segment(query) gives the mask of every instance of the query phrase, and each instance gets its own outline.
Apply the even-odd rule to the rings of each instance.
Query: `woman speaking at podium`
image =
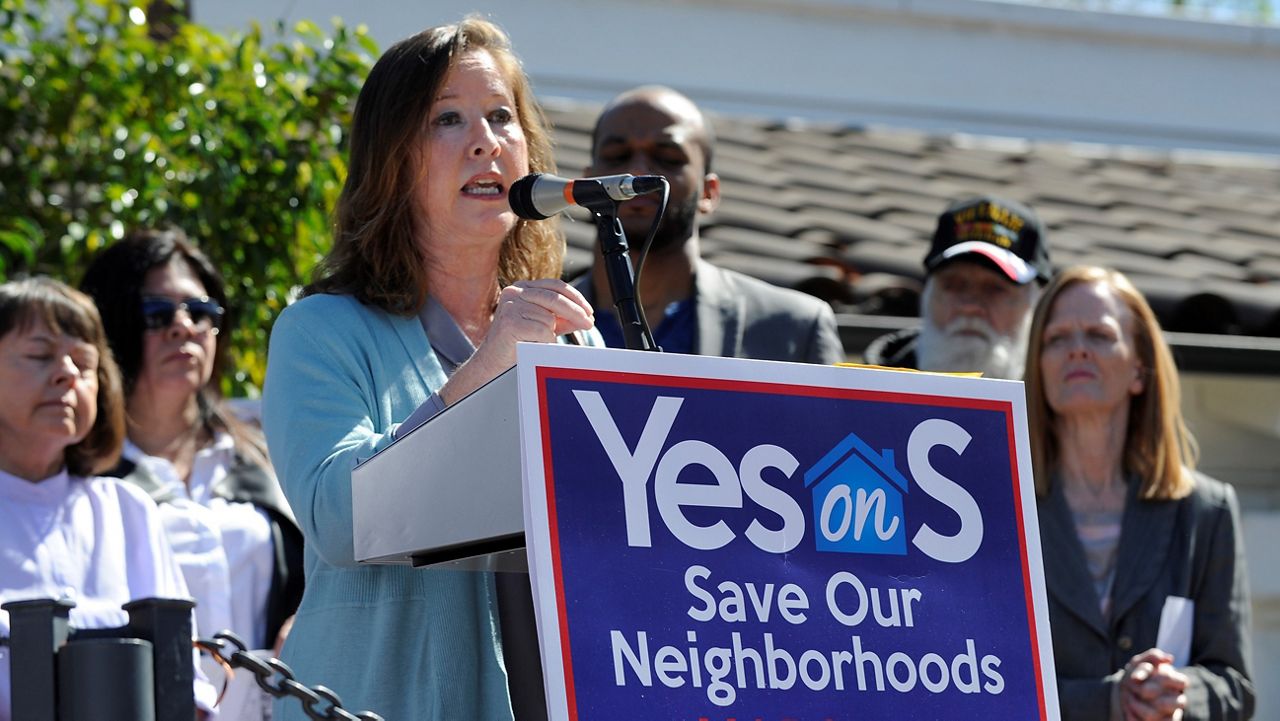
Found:
[[[555,224],[518,220],[509,207],[508,190],[524,174],[554,170],[548,132],[505,33],[487,21],[469,18],[456,25],[431,28],[391,46],[376,63],[358,95],[350,141],[349,173],[337,206],[334,245],[301,300],[284,310],[272,331],[264,399],[264,424],[272,460],[305,535],[306,590],[282,656],[304,683],[330,686],[348,707],[373,710],[388,719],[512,719],[492,574],[357,565],[353,557],[351,477],[353,467],[438,411],[513,366],[518,341],[553,342],[562,334],[593,329],[593,310],[578,292],[559,280],[564,242]],[[276,703],[277,719],[303,719],[298,703]],[[423,458],[423,474],[431,473],[431,459]]]

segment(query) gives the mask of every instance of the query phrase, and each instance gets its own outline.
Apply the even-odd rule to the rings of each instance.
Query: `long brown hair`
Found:
[[[71,336],[93,346],[98,353],[96,418],[85,438],[65,449],[65,464],[70,475],[89,476],[109,470],[118,462],[125,435],[125,416],[121,377],[106,338],[99,314],[91,298],[59,281],[46,277],[35,277],[0,284],[0,339],[14,331],[23,332],[38,324],[43,324],[52,332]]]
[[[1062,271],[1047,286],[1036,307],[1032,321],[1024,380],[1032,456],[1038,494],[1045,495],[1050,491],[1052,472],[1058,462],[1059,449],[1053,428],[1054,413],[1047,402],[1039,360],[1044,347],[1044,331],[1054,304],[1063,291],[1078,284],[1101,284],[1111,289],[1129,309],[1133,318],[1133,338],[1144,379],[1142,393],[1132,397],[1123,458],[1124,470],[1140,479],[1139,497],[1146,499],[1175,499],[1185,497],[1193,489],[1197,449],[1194,438],[1186,426],[1181,413],[1178,371],[1156,316],[1139,290],[1121,272],[1094,266],[1076,266]]]
[[[333,249],[318,267],[315,279],[303,293],[350,293],[363,302],[400,315],[414,314],[427,296],[426,263],[414,236],[427,230],[415,227],[411,197],[418,180],[417,152],[427,115],[451,67],[462,54],[480,49],[490,53],[512,88],[517,115],[526,139],[530,172],[554,172],[554,162],[545,118],[533,98],[530,84],[504,33],[497,25],[476,17],[468,17],[460,23],[427,29],[390,47],[375,64],[359,93],[352,127],[348,174],[337,207]],[[563,237],[556,222],[519,220],[504,243],[499,258],[498,279],[503,286],[517,280],[560,276],[564,249]]]

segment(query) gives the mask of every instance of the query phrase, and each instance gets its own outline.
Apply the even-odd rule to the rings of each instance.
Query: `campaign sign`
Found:
[[[1021,383],[898,372],[604,350],[521,345],[518,364],[525,473],[526,528],[551,716],[558,719],[784,720],[789,719],[1054,719],[1058,717]]]

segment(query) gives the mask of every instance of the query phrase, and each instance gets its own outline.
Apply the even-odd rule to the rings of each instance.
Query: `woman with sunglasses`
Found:
[[[226,298],[223,280],[204,255],[178,231],[137,231],[98,254],[87,271],[81,287],[97,301],[111,346],[122,370],[127,412],[127,435],[122,462],[112,473],[143,487],[161,506],[165,526],[197,606],[198,625],[207,634],[229,628],[254,648],[273,648],[296,607],[302,592],[301,535],[268,462],[261,434],[228,412],[216,389],[222,363]]]

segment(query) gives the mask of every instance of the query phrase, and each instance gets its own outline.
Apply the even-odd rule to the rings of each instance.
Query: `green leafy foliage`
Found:
[[[178,18],[174,35],[162,41],[149,36],[145,1],[134,6],[114,0],[0,0],[0,280],[19,274],[46,273],[76,284],[93,254],[132,227],[180,227],[200,245],[226,277],[234,313],[232,333],[233,375],[223,381],[227,393],[254,395],[262,384],[270,325],[296,287],[305,281],[330,244],[332,212],[344,178],[346,134],[359,87],[378,52],[364,28],[347,28],[335,19],[331,33],[307,21],[267,39],[257,25],[230,37]]]

